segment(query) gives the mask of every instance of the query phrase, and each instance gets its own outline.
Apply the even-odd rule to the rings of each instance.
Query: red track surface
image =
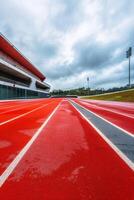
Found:
[[[131,133],[134,134],[134,103],[124,103],[116,102],[98,101],[77,99],[75,101],[89,110],[97,114],[107,120],[118,126]]]
[[[25,113],[30,112],[26,115],[8,122],[0,126],[0,174],[2,175],[5,170],[16,157],[22,149],[31,139],[50,115],[57,105],[59,105],[57,110],[50,119],[39,135],[10,175],[3,184],[0,189],[0,199],[5,200],[87,200],[91,199],[96,200],[130,200],[134,199],[134,192],[133,188],[134,182],[134,173],[100,136],[96,131],[72,106],[68,101],[60,99],[48,99],[44,100],[17,101],[0,103],[0,112],[7,112],[0,115],[0,121],[3,122],[14,118]],[[36,108],[40,108],[33,111],[32,110]],[[14,112],[13,109],[17,109]]]

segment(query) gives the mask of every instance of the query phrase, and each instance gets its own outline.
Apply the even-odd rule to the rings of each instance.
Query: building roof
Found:
[[[38,77],[41,81],[45,80],[46,77],[29,61],[26,57],[21,54],[19,50],[16,49],[14,45],[9,42],[1,33],[0,35],[0,50],[7,54],[9,56],[16,61],[26,69]]]

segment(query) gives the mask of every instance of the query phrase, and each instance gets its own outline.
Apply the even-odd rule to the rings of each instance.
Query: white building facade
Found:
[[[0,99],[8,99],[29,98],[34,98],[49,97],[49,95],[50,85],[45,82],[44,83],[45,77],[34,65],[17,50],[3,35],[0,35]]]

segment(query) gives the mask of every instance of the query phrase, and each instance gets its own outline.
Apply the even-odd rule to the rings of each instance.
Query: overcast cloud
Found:
[[[128,83],[128,61],[125,57],[125,52],[129,46],[134,46],[134,0],[52,0],[0,0],[0,32],[4,34],[8,39],[46,75],[47,79],[46,81],[52,85],[54,89],[66,89],[87,86],[86,77],[89,76],[90,82],[90,86],[93,88],[106,88],[124,85]],[[134,83],[134,60],[132,56],[132,80]]]

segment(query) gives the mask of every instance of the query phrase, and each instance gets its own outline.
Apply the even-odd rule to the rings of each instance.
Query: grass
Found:
[[[98,95],[88,96],[80,97],[86,99],[101,100],[115,101],[130,102],[134,102],[134,89],[130,89],[130,90],[115,92],[116,93],[110,93]]]

